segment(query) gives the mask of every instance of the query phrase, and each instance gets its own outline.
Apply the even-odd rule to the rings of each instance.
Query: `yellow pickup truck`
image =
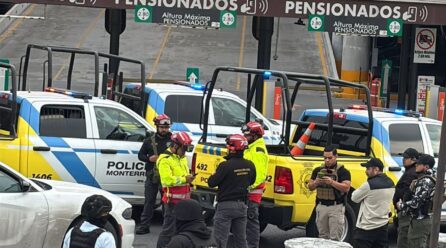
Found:
[[[279,78],[282,84],[283,114],[283,125],[280,145],[267,145],[269,156],[269,170],[266,180],[266,188],[260,209],[260,220],[262,232],[269,223],[282,229],[287,230],[297,226],[305,226],[307,236],[317,236],[314,211],[315,203],[315,193],[309,190],[307,184],[313,169],[323,164],[322,153],[325,146],[331,144],[338,145],[338,163],[344,165],[352,174],[352,187],[349,194],[345,217],[346,221],[343,240],[350,240],[359,206],[350,200],[351,192],[366,181],[365,169],[359,165],[371,157],[381,158],[385,165],[385,172],[396,182],[402,173],[401,153],[409,146],[430,154],[438,156],[441,123],[435,120],[421,117],[415,113],[398,110],[394,111],[387,109],[373,110],[370,104],[370,96],[368,88],[364,86],[316,75],[242,68],[220,67],[215,70],[212,80],[208,85],[203,108],[203,135],[195,150],[192,161],[192,169],[197,175],[194,184],[193,198],[197,199],[207,211],[207,217],[211,218],[216,191],[208,187],[207,180],[223,159],[227,152],[223,144],[212,143],[207,139],[209,107],[210,99],[219,80],[218,76],[222,73],[232,72],[257,77],[272,77]],[[297,121],[292,118],[292,109],[301,83],[325,86],[328,109],[307,109]],[[362,90],[365,94],[365,105],[352,106],[341,109],[334,109],[331,97],[331,86],[351,87]],[[294,157],[290,155],[290,150],[304,132],[311,122],[317,124],[302,156]],[[256,82],[248,82],[248,114],[253,99]],[[291,125],[297,127],[291,132]]]

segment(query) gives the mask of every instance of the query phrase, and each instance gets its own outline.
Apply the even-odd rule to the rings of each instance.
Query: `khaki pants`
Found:
[[[341,204],[330,206],[326,206],[319,203],[316,208],[316,223],[319,233],[319,238],[329,239],[338,241],[341,239],[344,227],[344,223],[345,205]]]
[[[432,222],[431,218],[428,218],[419,220],[413,218],[409,226],[408,236],[409,246],[411,248],[425,248],[429,247],[428,244],[430,238],[430,234]]]

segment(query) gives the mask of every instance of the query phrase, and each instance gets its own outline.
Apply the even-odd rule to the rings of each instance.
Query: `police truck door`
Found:
[[[96,148],[96,171],[95,176],[97,180],[101,182],[102,188],[113,193],[120,195],[126,199],[131,198],[142,200],[144,193],[145,171],[145,163],[138,160],[138,153],[146,134],[147,126],[142,118],[132,111],[126,108],[119,108],[96,104],[90,108],[93,116],[93,123]],[[138,204],[135,201],[131,204]]]
[[[95,156],[94,143],[92,139],[91,121],[88,107],[88,103],[74,103],[70,100],[66,101],[59,99],[51,102],[45,100],[41,101],[35,101],[32,108],[38,111],[31,111],[30,117],[29,142],[30,147],[28,150],[28,177],[47,179],[60,180],[79,183],[97,187],[99,186],[97,181],[94,177],[95,163]]]

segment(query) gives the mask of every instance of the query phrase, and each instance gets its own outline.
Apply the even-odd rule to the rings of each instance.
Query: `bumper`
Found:
[[[121,219],[119,223],[120,226],[122,231],[121,243],[121,247],[124,248],[133,247],[133,244],[135,236],[135,222],[132,220]]]

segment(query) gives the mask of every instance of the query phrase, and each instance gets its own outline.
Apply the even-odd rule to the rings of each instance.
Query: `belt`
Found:
[[[331,201],[320,201],[319,204],[326,206],[333,206],[343,204],[341,205],[345,204],[343,202]]]

